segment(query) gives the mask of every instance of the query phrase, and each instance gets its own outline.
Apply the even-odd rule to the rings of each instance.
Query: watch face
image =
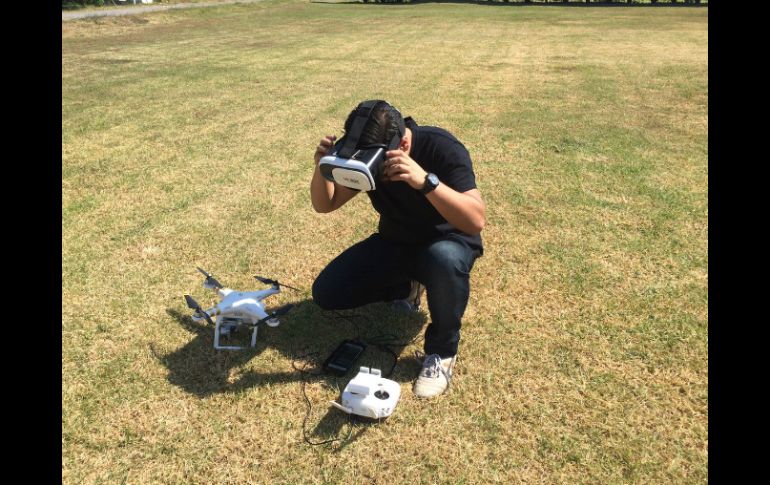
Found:
[[[438,177],[435,174],[431,173],[430,173],[427,178],[427,181],[435,188],[439,183]]]

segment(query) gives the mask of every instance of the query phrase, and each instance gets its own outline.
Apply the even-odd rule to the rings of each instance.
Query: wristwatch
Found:
[[[432,173],[428,173],[425,178],[425,182],[423,188],[419,189],[421,194],[427,194],[436,188],[439,184],[439,180],[436,175]]]

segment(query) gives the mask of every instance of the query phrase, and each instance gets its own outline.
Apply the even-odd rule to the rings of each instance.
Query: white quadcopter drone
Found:
[[[221,299],[219,303],[204,312],[198,304],[190,295],[184,295],[188,307],[196,311],[192,317],[193,321],[198,322],[205,320],[215,327],[214,342],[214,348],[218,350],[240,350],[248,347],[232,345],[220,345],[220,336],[224,335],[229,337],[236,330],[243,327],[252,327],[251,347],[255,347],[259,323],[265,323],[271,327],[277,327],[280,323],[278,317],[287,313],[294,305],[289,304],[282,307],[269,314],[265,310],[263,300],[269,296],[279,293],[282,286],[300,291],[288,285],[282,285],[277,281],[257,276],[253,277],[263,283],[273,285],[269,289],[250,292],[240,292],[224,287],[212,276],[201,268],[197,268],[206,278],[203,283],[203,287],[217,291]],[[216,324],[210,319],[215,316]]]

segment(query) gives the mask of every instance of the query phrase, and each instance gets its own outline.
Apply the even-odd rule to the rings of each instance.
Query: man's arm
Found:
[[[456,191],[445,184],[440,184],[437,188],[426,195],[426,197],[441,215],[452,225],[463,232],[472,235],[478,234],[483,230],[485,223],[485,205],[477,188],[461,193]]]
[[[483,230],[485,223],[485,205],[478,190],[474,188],[465,192],[458,192],[441,182],[438,187],[426,195],[427,199],[446,220],[455,227],[465,233],[472,235],[478,234]],[[416,190],[422,189],[425,183],[426,171],[402,150],[387,151],[387,159],[384,164],[385,176],[389,181],[402,181],[407,183]]]
[[[319,167],[320,159],[328,153],[333,146],[336,137],[329,135],[324,138],[317,147],[314,158],[315,162],[315,166],[310,188],[311,200],[314,210],[320,213],[326,213],[334,211],[343,205],[359,192],[348,188],[327,180],[321,175]]]

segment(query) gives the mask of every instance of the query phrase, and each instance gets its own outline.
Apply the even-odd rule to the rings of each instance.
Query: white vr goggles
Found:
[[[381,100],[371,100],[362,103],[356,108],[355,115],[350,131],[337,141],[329,155],[322,158],[319,163],[320,172],[326,179],[352,189],[364,191],[371,191],[376,189],[376,180],[381,174],[382,165],[387,151],[397,148],[405,132],[405,125],[400,118],[399,129],[387,145],[381,144],[358,146],[359,139],[365,125],[370,118],[374,107]]]

